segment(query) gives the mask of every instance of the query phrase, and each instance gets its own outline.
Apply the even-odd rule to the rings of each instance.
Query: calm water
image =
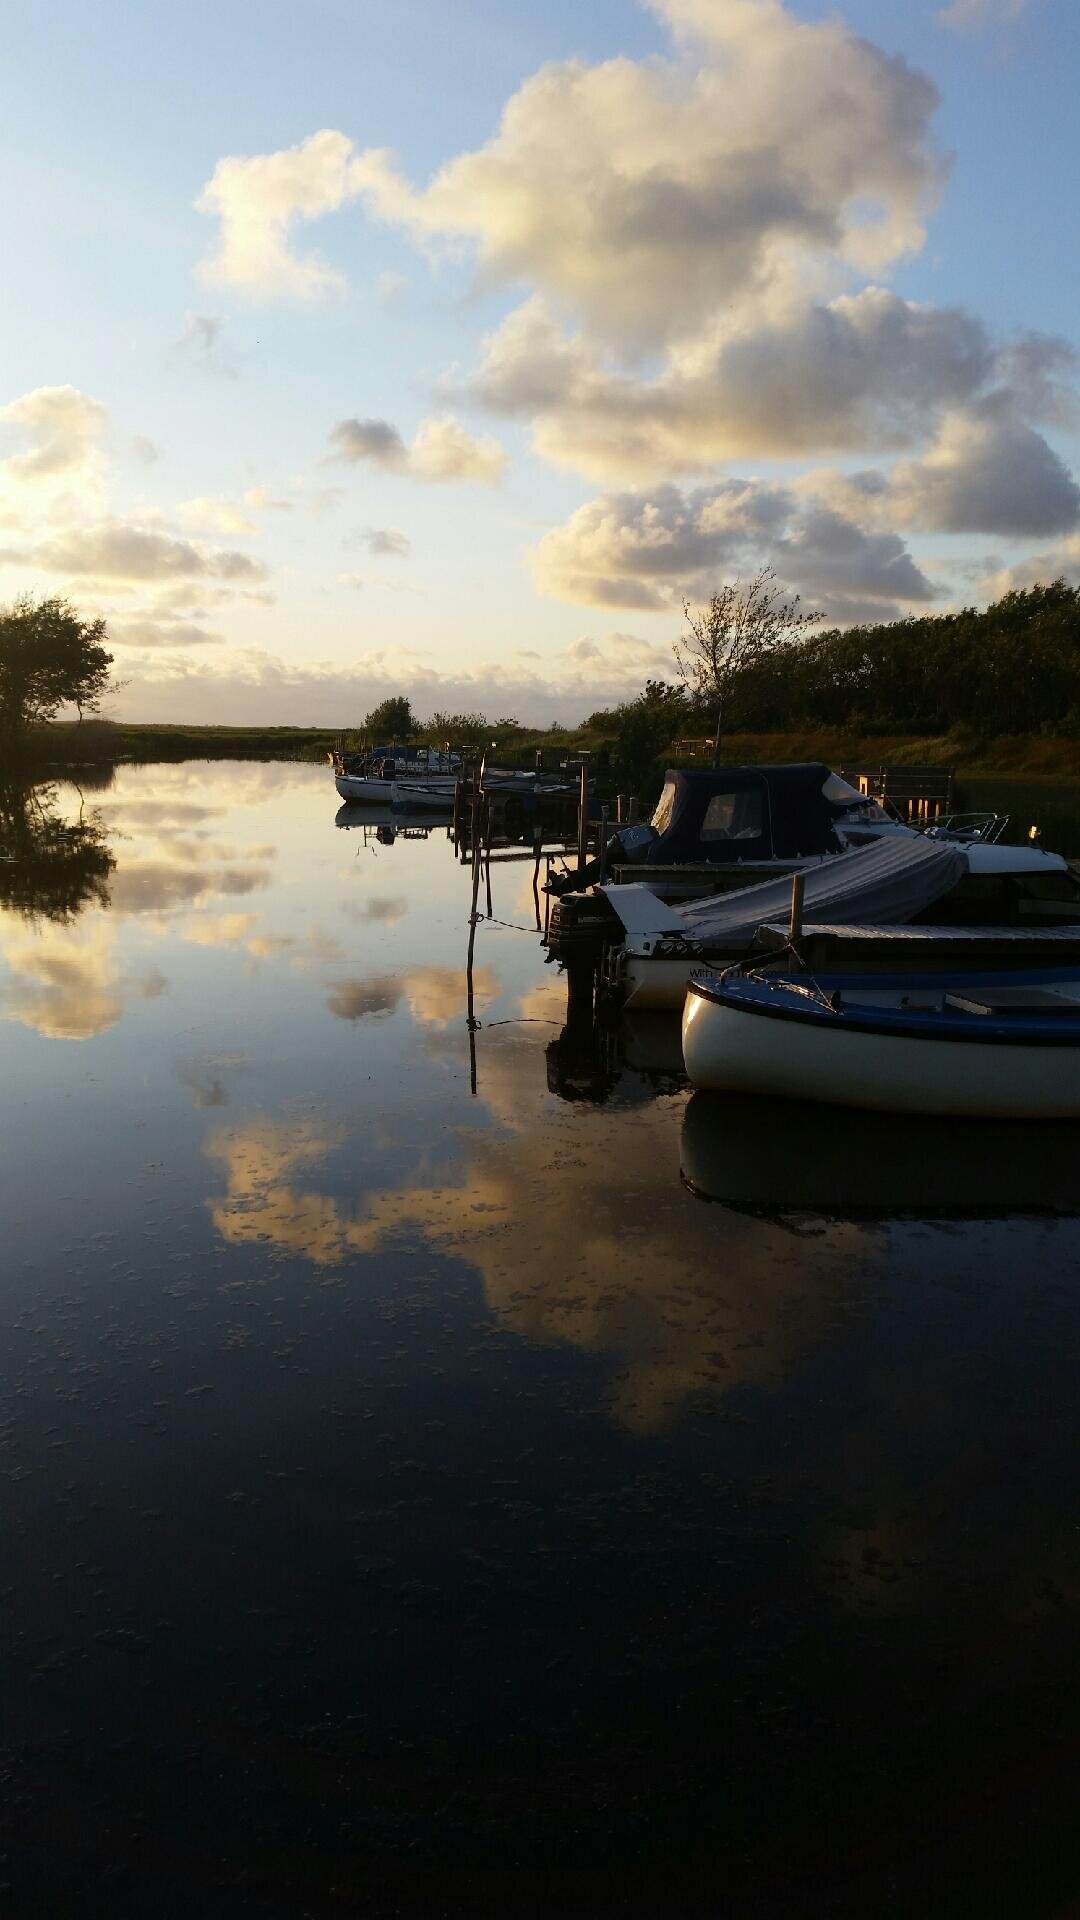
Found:
[[[121,770],[80,839],[58,833],[48,796],[7,814],[0,881],[0,1154],[4,1880],[10,1909],[48,1915],[649,1912],[742,1915],[982,1913],[1065,1916],[1080,1895],[1080,1394],[1080,1136],[1075,1129],[896,1128],[883,1121],[688,1098],[669,1026],[598,1037],[541,958],[528,865],[499,867],[476,951],[475,1097],[465,1012],[468,882],[441,830],[390,845],[335,825],[336,798],[324,769],[219,763]],[[61,787],[55,805],[77,821],[78,795]]]

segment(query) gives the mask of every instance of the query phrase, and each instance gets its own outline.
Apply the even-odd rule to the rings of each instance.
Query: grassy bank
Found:
[[[725,737],[721,758],[728,764],[764,764],[814,760],[854,770],[888,763],[952,766],[961,777],[984,774],[1080,779],[1080,741],[1036,735],[1010,735],[981,740],[955,734],[927,737],[810,732],[774,734],[735,734]],[[337,729],[167,726],[88,722],[80,726],[60,723],[42,731],[35,743],[34,761],[42,765],[103,764],[119,759],[162,761],[196,758],[272,758],[320,762],[339,736]],[[497,738],[496,757],[528,765],[539,748],[553,762],[562,752],[612,745],[611,735],[583,728],[555,732],[493,729],[490,738]],[[671,752],[670,758],[686,765],[709,765],[711,757],[710,743],[694,742],[695,751]]]

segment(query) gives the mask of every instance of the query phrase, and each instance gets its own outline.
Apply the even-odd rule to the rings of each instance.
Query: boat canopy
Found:
[[[701,771],[668,769],[662,794],[652,823],[658,835],[646,855],[648,864],[811,857],[836,853],[841,845],[833,833],[834,823],[854,807],[865,807],[867,799],[820,762],[765,767],[730,767]]]
[[[872,924],[904,924],[951,890],[967,870],[967,856],[959,845],[916,836],[887,837],[804,870],[804,914],[806,921]],[[694,946],[732,950],[749,947],[762,924],[782,920],[791,898],[791,875],[747,888],[673,906],[655,900],[651,919],[642,898],[646,888],[609,886],[602,890],[620,918],[620,896],[635,896],[626,902],[633,931],[667,933],[678,931]]]

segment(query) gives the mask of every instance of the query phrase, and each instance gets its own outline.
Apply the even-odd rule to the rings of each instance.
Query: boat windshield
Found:
[[[652,825],[658,833],[663,833],[670,824],[673,815],[676,791],[676,783],[669,779],[665,784],[652,820]]]

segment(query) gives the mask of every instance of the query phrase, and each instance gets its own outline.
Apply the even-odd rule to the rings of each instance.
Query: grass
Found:
[[[722,758],[727,764],[772,764],[813,759],[853,770],[887,764],[921,764],[953,767],[959,776],[986,775],[1080,779],[1080,741],[1036,735],[1010,735],[984,740],[949,733],[934,737],[868,736],[837,731],[775,734],[732,734],[723,739]],[[340,737],[340,730],[285,727],[176,726],[93,721],[54,724],[39,734],[34,757],[40,764],[101,764],[124,758],[140,761],[167,761],[194,758],[271,758],[319,762]],[[539,748],[550,761],[562,753],[597,749],[611,740],[587,728],[559,731],[493,728],[487,739],[473,743],[479,753],[496,738],[498,759],[530,765]],[[678,764],[709,766],[712,743],[699,741],[693,753],[672,751],[670,758]]]

